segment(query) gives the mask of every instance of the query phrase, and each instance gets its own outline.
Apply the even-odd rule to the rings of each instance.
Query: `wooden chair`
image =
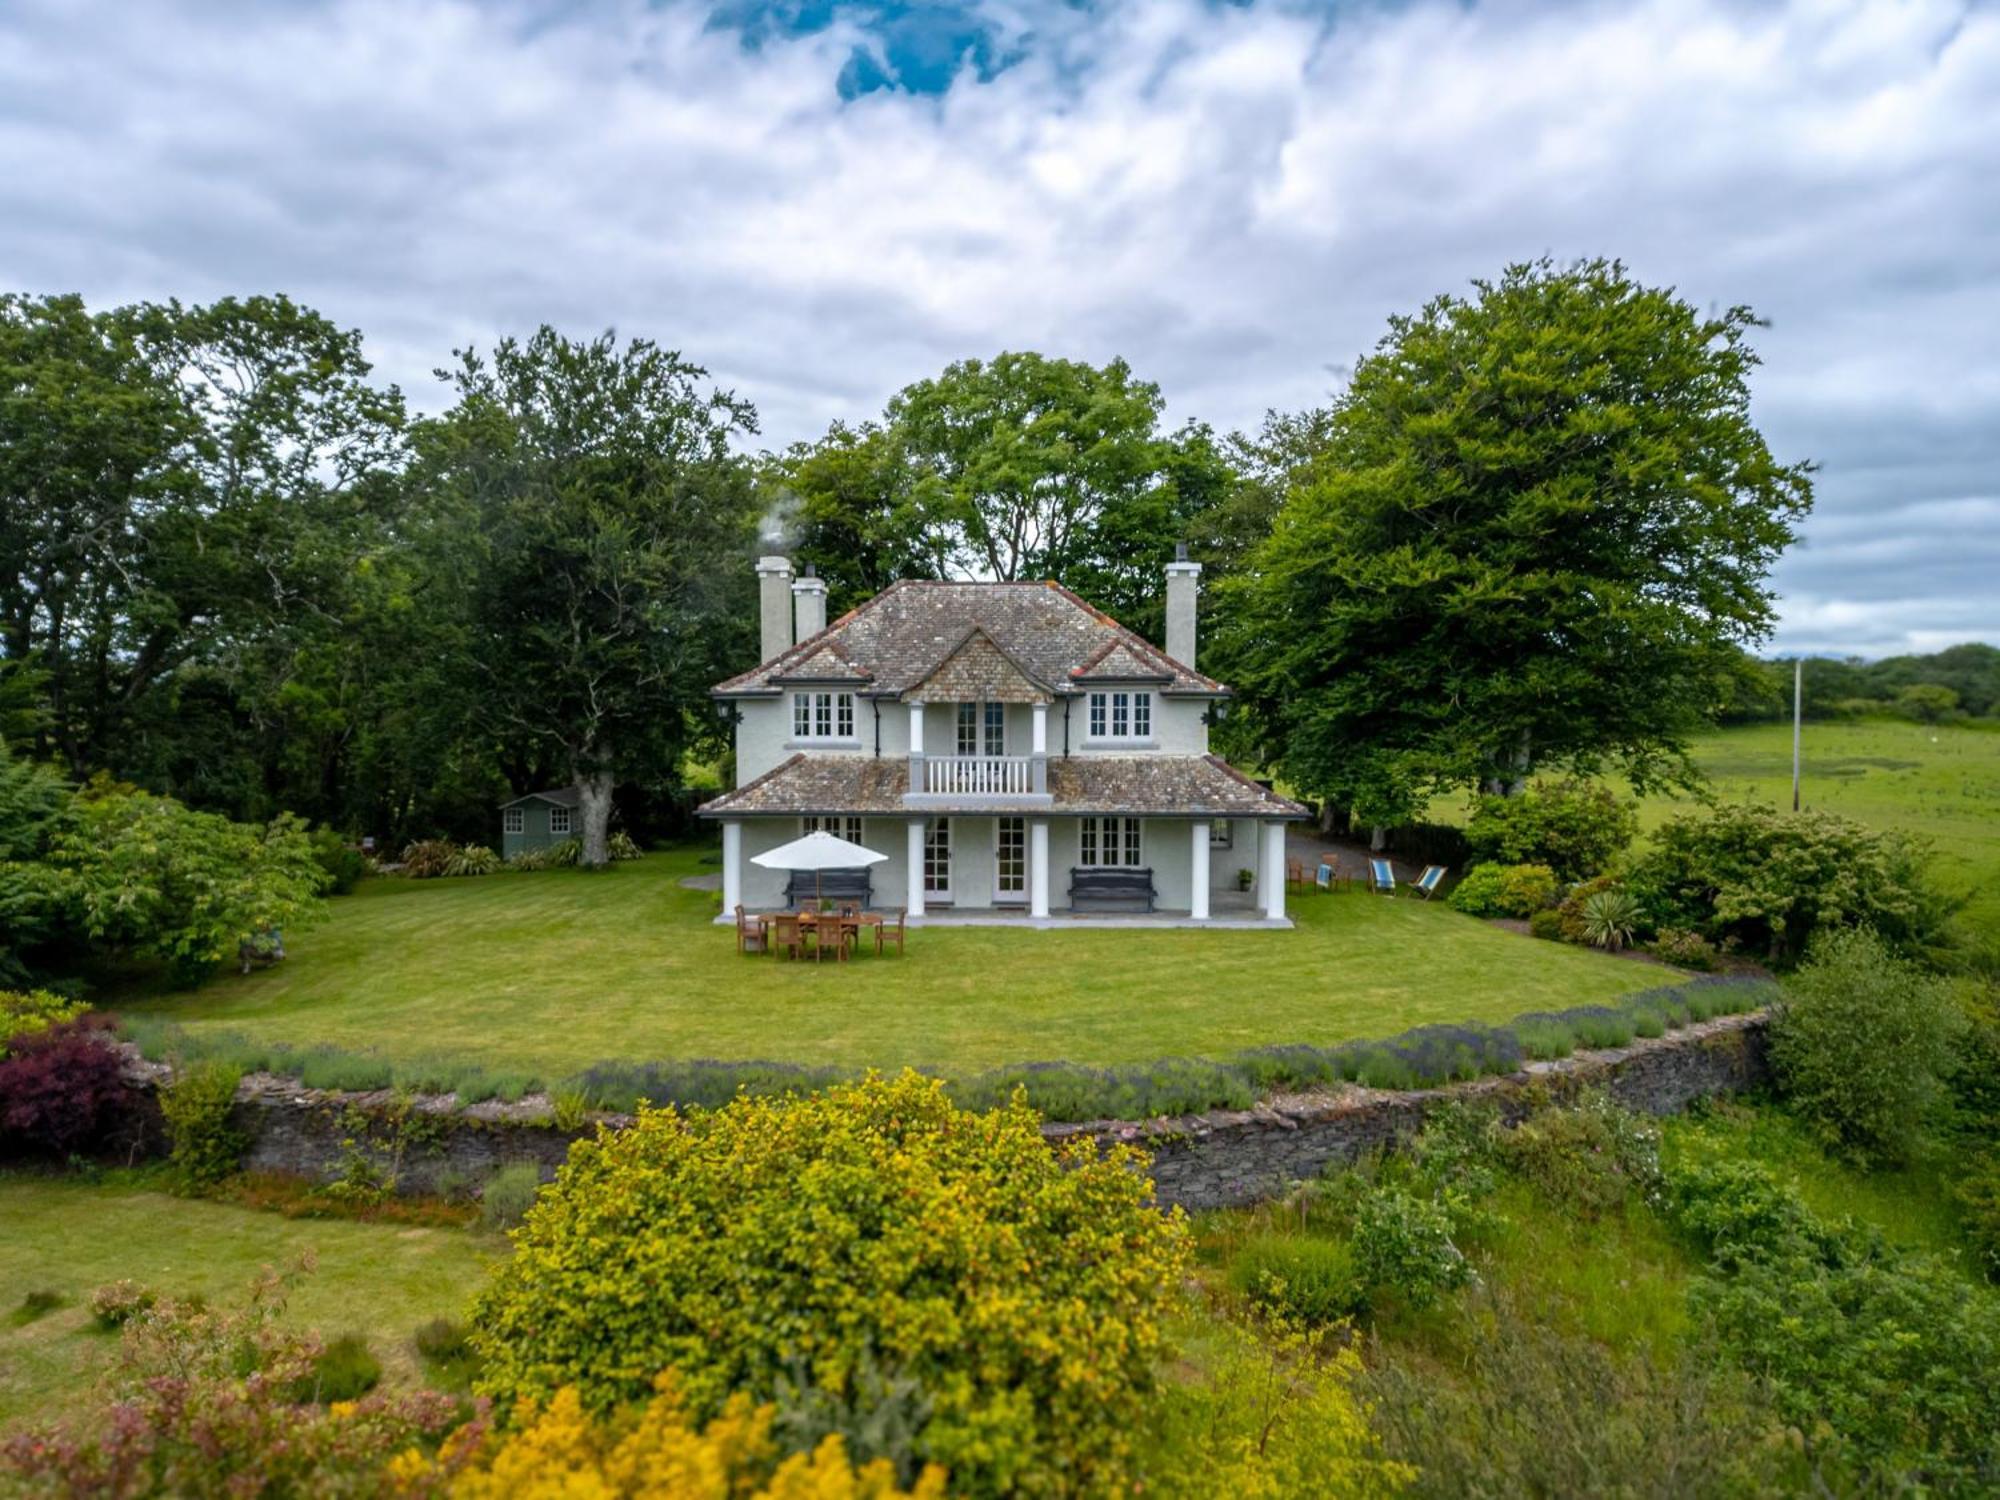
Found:
[[[1311,884],[1309,880],[1306,863],[1300,859],[1288,859],[1286,871],[1287,887],[1293,890],[1302,890],[1309,889]]]
[[[876,950],[878,957],[883,954],[886,940],[893,938],[900,957],[904,953],[906,910],[902,908],[895,908],[893,927],[886,914],[883,921],[875,927]]]
[[[788,959],[801,959],[806,955],[807,947],[805,928],[795,913],[783,913],[771,917],[768,932],[767,945],[774,955],[782,951]]]
[[[754,953],[759,954],[769,951],[767,937],[761,921],[752,921],[747,915],[744,907],[740,903],[734,908],[738,955]]]
[[[816,918],[812,928],[814,942],[813,955],[815,961],[823,961],[827,956],[830,943],[837,962],[846,963],[848,956],[850,926],[844,916],[837,912],[822,912]]]

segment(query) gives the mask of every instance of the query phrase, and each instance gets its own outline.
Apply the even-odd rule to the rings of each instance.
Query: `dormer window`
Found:
[[[1090,692],[1088,706],[1089,737],[1094,740],[1149,740],[1151,736],[1152,693],[1148,691],[1103,690]]]
[[[855,734],[854,697],[852,692],[801,691],[792,693],[793,721],[793,740],[798,741],[816,740],[823,741],[852,740]]]

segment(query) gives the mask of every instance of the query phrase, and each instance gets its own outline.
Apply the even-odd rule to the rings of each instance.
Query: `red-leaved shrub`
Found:
[[[120,1058],[99,1025],[87,1019],[64,1022],[10,1041],[8,1057],[0,1061],[0,1153],[69,1155],[102,1145],[130,1115],[131,1093],[122,1076]]]

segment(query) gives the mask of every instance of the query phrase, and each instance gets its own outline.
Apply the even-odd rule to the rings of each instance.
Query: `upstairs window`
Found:
[[[1088,709],[1089,738],[1094,739],[1125,740],[1146,740],[1152,737],[1151,715],[1152,695],[1150,691],[1107,690],[1090,692]]]
[[[851,740],[855,734],[854,695],[850,692],[800,692],[792,694],[793,740]]]
[[[998,702],[975,703],[962,701],[957,707],[956,726],[956,753],[961,756],[1000,756],[1004,754],[1005,732],[1005,705]]]

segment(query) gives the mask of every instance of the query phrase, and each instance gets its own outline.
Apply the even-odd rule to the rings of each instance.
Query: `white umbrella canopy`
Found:
[[[889,856],[823,831],[815,831],[764,853],[752,856],[752,862],[767,868],[791,871],[823,872],[830,869],[841,870],[867,866],[884,860]]]

